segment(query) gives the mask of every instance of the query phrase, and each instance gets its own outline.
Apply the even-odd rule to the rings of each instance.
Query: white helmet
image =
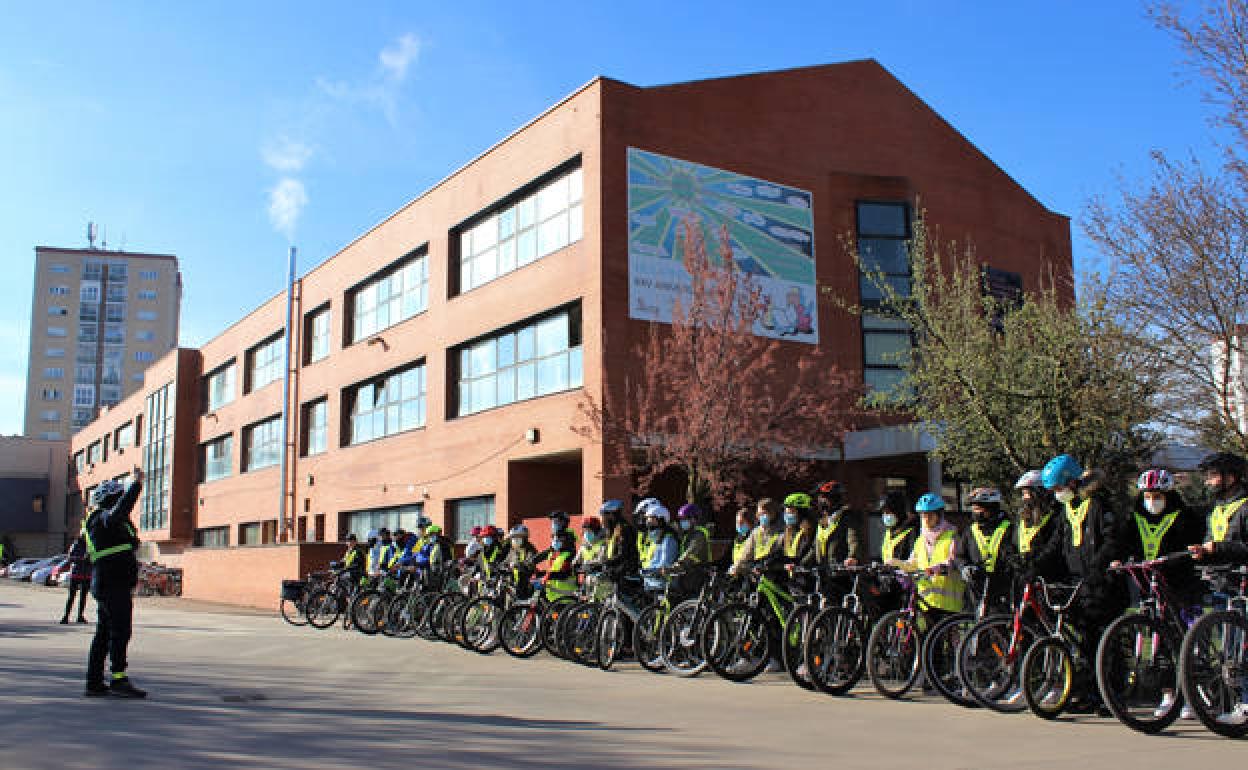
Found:
[[[1015,489],[1034,488],[1043,488],[1042,474],[1040,470],[1032,470],[1027,471],[1019,477],[1014,486]]]
[[[661,505],[660,501],[656,498],[652,497],[647,497],[638,502],[633,513],[635,519],[641,518],[645,516],[649,508],[657,505]]]
[[[671,517],[670,511],[661,503],[656,502],[647,508],[643,515],[648,518],[656,518],[666,523],[670,523]]]

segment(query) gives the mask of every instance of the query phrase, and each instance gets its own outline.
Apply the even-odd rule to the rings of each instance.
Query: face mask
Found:
[[[770,522],[770,518],[769,514],[762,514],[758,517],[759,525],[762,527],[767,527]]]
[[[749,525],[745,524],[739,524],[736,528],[737,533],[742,536],[748,535],[751,529]]]
[[[1145,499],[1143,502],[1145,509],[1150,513],[1154,515],[1159,515],[1165,512],[1166,506],[1166,499],[1160,499],[1155,500],[1149,499]]]
[[[890,513],[886,513],[881,516],[882,524],[887,528],[895,527],[897,523],[897,515]]]
[[[511,546],[514,548],[519,548],[523,546],[524,540],[521,538],[511,538]]]
[[[682,520],[679,522],[679,526],[682,531],[687,531],[691,529],[693,525],[693,522],[689,520]]]
[[[1074,499],[1074,492],[1067,488],[1063,488],[1054,492],[1054,496],[1057,501],[1064,504]]]
[[[791,513],[786,513],[784,516],[785,525],[790,526],[796,526],[798,522],[798,515]]]
[[[584,538],[586,542],[591,544],[597,540],[597,536],[593,531],[588,531],[584,533]]]
[[[486,537],[482,539],[485,546],[489,546],[493,545],[495,541],[493,537]]]

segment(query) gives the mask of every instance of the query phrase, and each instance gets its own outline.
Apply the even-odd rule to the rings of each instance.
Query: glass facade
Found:
[[[427,259],[422,250],[420,254],[408,257],[357,287],[350,293],[349,304],[352,313],[351,336],[352,344],[424,311],[427,307],[428,295],[428,272]]]
[[[174,444],[175,412],[174,382],[170,382],[152,392],[145,398],[144,423],[146,434],[143,444],[143,459],[142,466],[145,477],[140,503],[140,530],[164,529],[168,527],[172,480],[172,468]]]
[[[345,512],[339,518],[340,541],[350,534],[354,534],[363,542],[368,530],[386,528],[392,531],[400,526],[409,532],[415,530],[417,521],[423,512],[423,504],[417,503],[388,508]]]
[[[909,249],[909,206],[904,203],[858,202],[857,207],[857,246],[862,262],[859,279],[862,310],[862,324],[865,384],[871,392],[889,393],[902,384],[905,378],[905,368],[913,349],[912,330],[906,322],[884,311],[881,305],[885,297],[877,283],[884,282],[900,297],[908,297],[911,292]]]
[[[356,386],[347,392],[346,401],[349,405],[350,425],[346,444],[353,445],[425,426],[425,367],[422,362],[404,369]]]
[[[459,367],[457,417],[523,400],[580,387],[583,381],[580,310],[577,306],[459,348],[452,356]]]

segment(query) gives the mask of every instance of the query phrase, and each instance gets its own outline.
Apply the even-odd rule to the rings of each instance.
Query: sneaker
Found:
[[[109,685],[109,692],[113,695],[118,697],[133,698],[141,699],[146,697],[147,692],[136,687],[132,684],[128,677],[122,677],[113,679]]]
[[[1002,699],[1005,704],[1013,705],[1019,703],[1023,697],[1023,692],[1021,687],[1016,687],[1004,695]]]
[[[89,682],[86,686],[83,696],[90,697],[98,697],[107,696],[110,692],[109,686],[103,682],[98,681],[96,682]]]
[[[1154,718],[1161,718],[1166,716],[1174,706],[1175,702],[1175,695],[1172,693],[1164,693],[1160,703],[1153,713]]]
[[[778,660],[770,659],[764,671],[771,673],[776,673],[784,670],[782,664]]]
[[[1216,721],[1220,724],[1234,726],[1239,726],[1248,723],[1248,704],[1240,703],[1231,711],[1218,716]]]
[[[803,663],[797,667],[795,674],[796,673],[797,678],[802,679],[808,678],[806,665]]]
[[[69,623],[68,618],[69,617],[65,616],[58,622],[61,624],[67,624]]]
[[[1181,710],[1180,717],[1181,720],[1192,720],[1196,719],[1196,715],[1190,706],[1185,704]]]

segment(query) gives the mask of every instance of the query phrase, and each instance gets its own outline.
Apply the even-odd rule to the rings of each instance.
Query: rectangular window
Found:
[[[49,401],[59,401],[62,397],[62,391],[57,388],[43,388],[41,392],[42,400]]]
[[[113,406],[120,402],[122,397],[121,388],[116,385],[101,385],[100,392],[100,397],[101,405],[108,406]]]
[[[232,460],[232,434],[227,434],[202,444],[201,449],[201,481],[208,482],[227,477],[231,474]]]
[[[58,367],[50,367],[43,370],[43,377],[49,379],[63,379],[65,375],[64,368]]]
[[[80,305],[79,312],[79,321],[85,323],[98,323],[99,317],[99,304],[89,304],[85,303]]]
[[[116,323],[106,323],[104,333],[104,341],[106,345],[124,346],[125,342],[125,328],[124,324]]]
[[[330,327],[331,319],[329,306],[325,305],[307,315],[304,326],[306,335],[305,348],[307,352],[305,364],[313,363],[321,360],[328,356],[330,349]]]
[[[84,384],[94,384],[96,373],[94,365],[76,365],[75,370],[74,382]]]
[[[238,541],[240,546],[253,546],[262,544],[264,527],[262,522],[239,524],[239,534]]]
[[[459,251],[458,255],[459,293],[464,293],[513,271],[581,239],[583,218],[582,207],[583,180],[581,168],[576,168],[544,183],[533,192],[509,199],[486,216],[457,231]]]
[[[155,337],[155,332],[148,330],[144,330],[135,332],[135,337],[136,341],[149,342],[154,341]]]
[[[155,355],[149,351],[135,351],[134,356],[134,360],[137,362],[151,362]]]
[[[94,408],[73,408],[71,413],[72,417],[71,424],[75,430],[83,427],[91,422],[94,418]]]
[[[97,441],[90,444],[87,449],[86,458],[87,465],[92,465],[101,461],[101,445],[99,441]]]
[[[307,456],[319,454],[325,452],[327,448],[327,399],[323,398],[304,405],[302,422],[304,431],[303,442],[303,455]]]
[[[127,288],[124,284],[110,283],[107,285],[106,302],[123,303],[127,300]]]
[[[348,307],[351,313],[351,343],[357,342],[420,313],[427,309],[428,281],[427,257],[423,246],[415,252],[348,292]]]
[[[106,311],[105,320],[109,323],[121,323],[125,321],[125,305],[122,303],[110,302],[106,304]]]
[[[57,274],[68,274],[70,271],[69,266],[65,264],[61,264],[52,264],[49,268],[49,272]]]
[[[143,300],[153,300],[157,299],[157,291],[153,289],[148,290],[138,290],[137,295],[138,299]]]
[[[495,498],[491,496],[484,496],[450,501],[448,505],[448,511],[450,518],[450,525],[447,529],[451,533],[456,543],[466,543],[470,539],[472,527],[491,525],[495,524]]]
[[[49,358],[63,358],[65,355],[65,348],[45,348],[45,356]]]
[[[140,529],[147,530],[168,528],[172,486],[172,471],[176,409],[175,404],[175,382],[170,382],[146,396],[143,421],[136,431],[143,437],[142,467],[146,476],[139,505],[140,515]]]
[[[108,281],[116,283],[126,283],[128,276],[128,267],[126,263],[122,262],[113,262],[108,264]]]
[[[243,471],[248,472],[276,465],[280,462],[283,445],[282,419],[279,415],[247,427],[243,431],[244,452],[243,457]]]
[[[145,310],[140,310],[136,312],[136,319],[143,321],[155,321],[158,315],[155,311]]]
[[[73,404],[77,407],[90,407],[95,405],[95,389],[93,385],[79,384],[74,385],[74,397]]]
[[[158,271],[154,270],[142,270],[138,272],[141,280],[158,280]]]
[[[54,296],[68,296],[70,292],[69,286],[53,286],[49,288],[49,293]]]
[[[82,451],[78,451],[73,456],[72,465],[75,471],[80,474],[85,471],[86,462],[85,459],[85,453]]]
[[[58,432],[46,432],[40,434],[40,438],[47,440],[60,440],[62,435]]]
[[[262,342],[246,353],[246,375],[245,392],[249,393],[259,389],[281,377],[284,357],[284,333],[280,332],[274,336]]]
[[[48,326],[46,332],[47,332],[47,336],[61,338],[67,337],[67,331],[65,327],[60,327]]]
[[[41,412],[41,419],[45,422],[60,422],[60,413],[55,410],[46,410]]]
[[[203,407],[205,413],[215,411],[219,408],[233,401],[235,392],[235,362],[232,358],[228,363],[220,367],[205,377],[203,386],[205,401]]]
[[[50,316],[68,316],[68,309],[63,306],[49,306],[46,313]]]
[[[344,401],[348,405],[349,429],[343,439],[343,445],[354,445],[425,426],[425,365],[421,362],[407,368],[355,386],[346,391]]]
[[[116,430],[114,434],[114,449],[122,449],[135,445],[134,441],[135,431],[133,422],[127,422]]]
[[[581,337],[581,315],[579,305],[523,324],[487,338],[452,349],[449,364],[458,370],[457,408],[452,415],[462,416],[527,399],[580,387],[583,383]]]
[[[194,535],[194,546],[208,548],[223,548],[229,546],[229,526],[221,526],[219,527],[200,528],[195,530]]]
[[[356,534],[362,541],[369,530],[374,529],[386,528],[392,531],[400,527],[410,532],[414,530],[418,520],[423,513],[423,504],[417,503],[388,508],[347,512],[341,513],[339,517],[339,541],[344,540],[348,534]]]
[[[99,339],[99,332],[98,325],[92,324],[90,325],[79,325],[78,330],[77,341],[83,343],[96,343]],[[92,344],[92,348],[94,351],[94,344]]]
[[[84,303],[97,304],[100,302],[101,288],[98,281],[84,281],[80,286],[80,302]]]
[[[857,207],[857,246],[862,262],[859,278],[864,362],[864,381],[872,392],[888,393],[896,389],[905,379],[905,368],[913,349],[913,334],[908,324],[886,312],[882,307],[886,295],[877,284],[883,281],[898,297],[908,297],[911,292],[909,245],[910,234],[908,205],[904,203],[880,202],[858,202]]]

